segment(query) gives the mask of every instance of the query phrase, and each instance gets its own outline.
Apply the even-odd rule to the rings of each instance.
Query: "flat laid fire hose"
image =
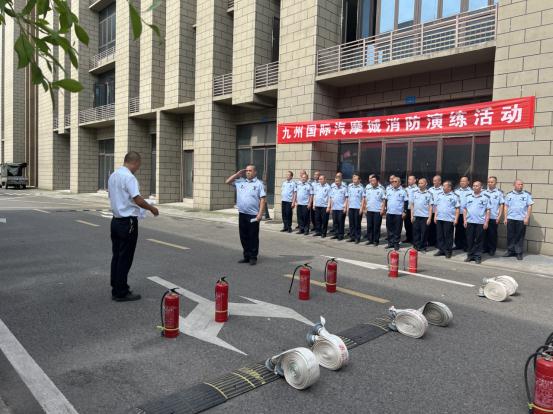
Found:
[[[483,283],[479,291],[479,296],[484,296],[491,300],[500,302],[506,300],[510,296],[516,293],[518,288],[518,284],[515,279],[509,276],[504,275],[492,278],[487,278],[483,279]]]
[[[392,306],[388,312],[392,320],[389,326],[391,330],[397,331],[407,336],[415,338],[420,338],[425,334],[428,327],[428,322],[423,314],[419,310],[411,309],[397,309]]]
[[[448,306],[440,302],[431,301],[428,302],[422,307],[419,310],[424,316],[429,324],[445,327],[453,320],[453,315],[451,311]]]
[[[311,328],[307,335],[307,342],[315,356],[319,364],[323,367],[332,370],[338,370],[347,364],[349,360],[349,352],[344,342],[339,336],[329,333],[325,327],[325,318],[321,316],[320,323],[318,323]]]
[[[291,349],[268,359],[265,364],[267,368],[276,374],[284,377],[288,384],[297,389],[302,390],[309,387],[319,380],[320,372],[319,363],[315,355],[310,349],[303,347],[300,347]]]

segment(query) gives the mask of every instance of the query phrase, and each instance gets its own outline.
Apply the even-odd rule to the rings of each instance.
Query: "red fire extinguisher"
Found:
[[[526,363],[525,370],[525,378],[529,412],[531,414],[545,414],[553,412],[553,347],[549,344],[539,348],[536,352],[529,357]],[[531,402],[530,389],[528,382],[528,369],[531,362],[533,362],[535,379],[534,386],[534,395],[533,402]]]
[[[406,251],[404,255],[403,264],[404,270],[408,270],[407,269],[405,265],[407,255],[409,256],[408,269],[409,273],[417,273],[418,261],[418,252],[415,248],[411,248]]]
[[[398,251],[394,250],[393,250],[389,252],[387,257],[388,261],[389,273],[389,277],[394,277],[394,278],[398,277],[399,263],[399,255]]]
[[[337,277],[337,264],[336,259],[332,258],[326,261],[325,268],[325,273],[324,275],[326,287],[326,291],[330,293],[336,293]]]
[[[176,287],[165,292],[161,300],[160,312],[161,318],[161,326],[157,327],[161,329],[161,335],[167,338],[176,338],[179,334],[179,308],[180,296],[176,291]]]
[[[300,285],[299,287],[298,298],[301,300],[309,300],[310,296],[310,271],[311,267],[307,263],[296,267],[293,273],[291,282],[289,290],[290,295],[294,281],[295,275],[299,268],[300,271],[299,277],[300,281]]]
[[[226,322],[228,319],[228,298],[229,286],[226,277],[222,277],[217,281],[215,289],[215,322]]]

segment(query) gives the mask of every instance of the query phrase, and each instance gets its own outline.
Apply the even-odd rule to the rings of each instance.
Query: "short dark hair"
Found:
[[[488,179],[493,179],[497,181],[497,177],[495,176],[489,176]]]
[[[139,153],[135,151],[131,151],[127,153],[124,158],[124,163],[133,163],[141,160],[141,157]]]
[[[289,170],[287,173],[289,173],[291,176],[292,178],[294,175],[294,173],[293,172]]]
[[[408,178],[412,178],[411,177],[415,178],[416,181],[417,177],[414,175],[409,175]]]
[[[369,177],[369,179],[374,178],[378,181],[380,181],[380,178],[378,174],[371,174]]]
[[[453,186],[452,181],[448,180],[444,181],[443,183],[444,187],[446,185],[448,185],[453,188]]]

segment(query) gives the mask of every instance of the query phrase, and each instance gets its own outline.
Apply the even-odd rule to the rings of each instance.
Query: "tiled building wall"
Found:
[[[525,188],[531,192],[535,201],[534,213],[526,233],[528,251],[553,255],[553,150],[552,146],[553,134],[553,2],[538,0],[500,0],[499,11],[495,62],[493,98],[498,100],[536,95],[535,129],[529,130],[494,131],[491,136],[490,159],[490,173],[498,176],[501,187],[506,191],[511,190],[514,179],[522,179],[525,183]]]
[[[182,149],[182,122],[179,116],[162,112],[158,112],[156,126],[157,145],[156,180],[157,180],[156,187],[157,196],[160,203],[182,201],[181,171]]]

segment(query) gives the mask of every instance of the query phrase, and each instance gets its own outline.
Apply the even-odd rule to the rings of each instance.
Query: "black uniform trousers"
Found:
[[[283,228],[286,230],[291,230],[292,224],[292,215],[293,217],[292,203],[287,201],[282,201],[281,204],[282,212],[283,224]]]
[[[389,246],[393,246],[397,250],[400,246],[402,226],[402,215],[388,214],[386,216],[386,224],[388,243]]]
[[[315,217],[315,229],[316,233],[326,236],[328,227],[329,216],[326,210],[328,207],[314,207]]]
[[[338,210],[332,210],[333,224],[334,235],[339,239],[343,239],[344,235],[344,231],[345,215],[342,209]]]
[[[466,229],[467,251],[468,257],[474,259],[481,259],[483,247],[484,229],[482,224],[468,223]]]
[[[451,254],[453,248],[454,228],[454,224],[453,222],[438,220],[436,226],[436,237],[437,247],[442,253],[447,254]]]
[[[412,224],[413,232],[413,238],[412,242],[415,249],[418,250],[422,250],[426,249],[427,243],[427,231],[428,227],[427,223],[428,217],[416,217]]]
[[[507,249],[509,253],[513,253],[518,255],[523,253],[523,244],[526,230],[526,226],[522,220],[516,220],[508,219],[507,226]]]
[[[312,229],[316,229],[315,209],[314,207],[310,210],[309,215],[310,213],[310,221]]]
[[[112,295],[115,297],[125,297],[129,292],[129,287],[127,283],[128,274],[131,268],[137,243],[138,231],[138,221],[136,217],[117,218],[113,217],[111,224],[112,255],[111,268],[111,279]]]
[[[463,223],[464,223],[464,215],[460,213],[457,225],[455,227],[455,233],[454,240],[456,249],[462,249],[466,251],[467,249],[467,239],[466,230]]]
[[[299,229],[300,232],[309,233],[310,223],[310,212],[307,205],[299,205],[298,203],[297,208],[297,217]]]
[[[256,219],[253,223],[251,220],[257,217],[254,215],[243,213],[239,213],[239,230],[240,238],[243,249],[243,255],[244,259],[257,259],[259,247],[259,228],[260,224]]]
[[[413,226],[411,220],[411,211],[408,207],[408,202],[405,202],[405,206],[406,214],[404,220],[404,226],[406,234],[406,236],[405,241],[409,243],[413,243]]]
[[[435,217],[435,213],[432,213],[430,225],[428,225],[427,232],[427,246],[433,246],[438,247],[437,240],[437,227],[434,221]]]
[[[349,208],[348,213],[349,225],[350,231],[349,229],[350,239],[354,240],[359,241],[361,237],[361,223],[362,217],[359,213],[360,209]]]
[[[492,255],[495,254],[497,246],[498,236],[498,224],[496,223],[496,219],[490,219],[489,221],[488,228],[484,232],[483,252],[488,253]]]
[[[366,215],[367,219],[367,228],[366,237],[368,241],[373,243],[378,244],[380,239],[381,233],[382,216],[380,212],[375,212],[367,211]]]

